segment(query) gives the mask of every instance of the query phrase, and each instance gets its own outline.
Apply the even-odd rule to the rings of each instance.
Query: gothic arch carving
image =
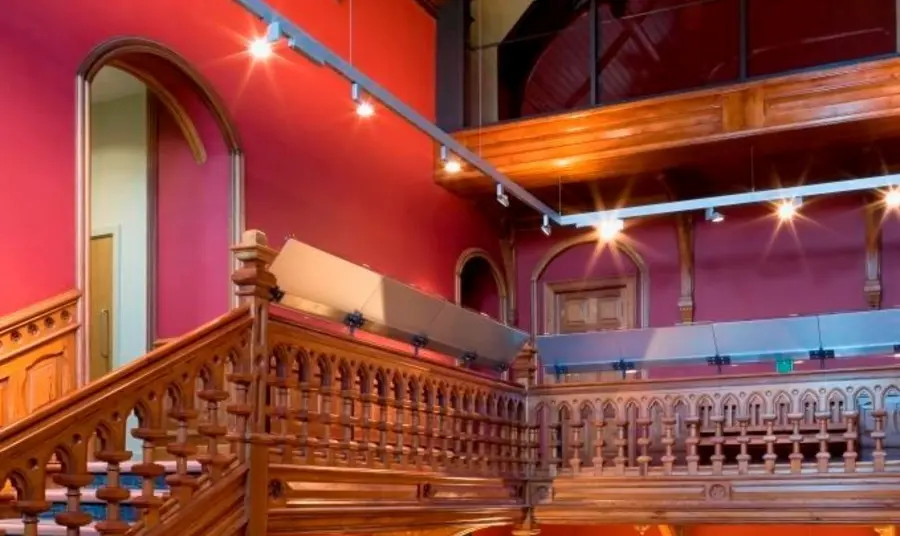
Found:
[[[585,233],[570,237],[553,245],[536,264],[532,272],[530,283],[531,327],[532,334],[538,334],[538,306],[537,302],[538,286],[538,281],[553,260],[566,251],[580,245],[597,241],[597,237],[592,233]],[[629,243],[618,241],[611,246],[623,253],[632,260],[638,271],[638,299],[640,307],[639,326],[644,327],[649,326],[649,273],[646,263],[643,258]]]
[[[482,259],[488,263],[498,290],[499,300],[499,310],[500,320],[503,324],[508,323],[508,303],[509,291],[507,283],[499,267],[484,249],[478,248],[469,248],[464,250],[457,261],[455,271],[455,303],[461,306],[462,296],[462,275],[465,265],[470,261],[476,258]]]

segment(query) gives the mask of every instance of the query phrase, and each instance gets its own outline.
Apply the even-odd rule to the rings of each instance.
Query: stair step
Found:
[[[66,527],[58,525],[53,521],[38,520],[38,534],[41,536],[49,536],[66,535]],[[7,536],[16,536],[24,534],[24,526],[20,520],[16,520],[0,519],[0,534],[4,531]],[[81,536],[99,536],[93,523],[81,528],[80,533]]]

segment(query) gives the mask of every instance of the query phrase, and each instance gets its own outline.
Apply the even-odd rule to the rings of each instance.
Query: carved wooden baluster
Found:
[[[458,421],[458,429],[456,447],[456,451],[459,461],[459,465],[462,470],[467,470],[471,469],[471,455],[469,437],[469,425],[470,413],[465,403],[461,403],[456,412]]]
[[[106,519],[95,524],[95,530],[103,536],[107,535],[124,534],[129,528],[128,523],[120,519],[120,503],[130,498],[130,491],[120,486],[120,464],[131,459],[132,453],[124,449],[125,439],[125,421],[120,417],[116,423],[110,427],[110,437],[103,438],[102,450],[94,455],[96,459],[107,464],[107,476],[105,485],[97,490],[96,497],[107,503],[106,510]],[[184,394],[193,401],[193,390]],[[183,431],[186,437],[187,431],[186,427]],[[173,486],[173,495],[175,495],[175,490]],[[183,430],[179,428],[179,434]]]
[[[775,414],[767,414],[762,416],[762,419],[766,426],[766,433],[763,439],[766,446],[766,452],[763,456],[765,471],[769,473],[774,473],[777,456],[774,452],[774,445],[777,439],[777,437],[774,432],[774,424],[777,417]]]
[[[43,469],[37,469],[38,475],[34,475],[34,481],[27,488],[29,492],[25,500],[17,500],[13,503],[13,507],[18,514],[22,517],[23,523],[23,536],[39,536],[38,529],[38,523],[40,514],[46,511],[50,508],[50,503],[46,501],[44,479],[47,472]]]
[[[82,441],[75,444],[63,469],[64,473],[54,474],[52,480],[58,485],[66,488],[66,495],[67,499],[66,510],[55,515],[56,524],[66,527],[67,535],[78,535],[80,527],[87,525],[91,522],[92,518],[90,514],[81,511],[81,489],[87,486],[93,482],[94,476],[87,472],[87,443]]]
[[[402,390],[398,390],[395,394],[393,402],[395,418],[392,429],[394,433],[395,440],[394,453],[396,461],[402,468],[406,468],[408,462],[407,457],[409,451],[405,444],[404,431],[405,433],[404,422],[405,403],[404,398],[401,394]]]
[[[412,460],[412,464],[415,469],[421,470],[423,466],[424,452],[421,446],[422,435],[421,430],[420,399],[417,390],[412,390],[409,397],[411,446],[410,451]]]
[[[817,463],[817,472],[824,473],[828,472],[828,467],[831,459],[831,455],[829,451],[829,444],[831,440],[831,436],[828,430],[828,424],[831,417],[831,411],[821,411],[814,413],[819,425],[819,430],[816,438],[819,442],[819,450],[816,455]]]
[[[455,464],[454,455],[451,446],[453,410],[447,406],[447,401],[445,400],[444,405],[439,408],[440,415],[438,420],[439,424],[439,433],[441,449],[445,468],[450,468]]]
[[[249,431],[252,408],[250,402],[250,386],[253,380],[252,365],[246,341],[242,341],[243,347],[241,351],[242,355],[233,364],[233,369],[227,379],[233,385],[234,397],[226,409],[227,413],[231,416],[232,422],[227,438],[230,443],[232,452],[240,462],[246,461],[246,450],[243,444]]]
[[[600,416],[594,420],[595,439],[594,444],[594,454],[592,461],[595,476],[601,476],[603,471],[604,458],[603,457],[603,449],[605,445],[604,436],[604,431],[606,424],[606,420],[603,416],[603,409],[599,410]]]
[[[295,413],[298,427],[297,440],[297,444],[301,451],[301,455],[304,463],[308,465],[315,463],[315,441],[310,434],[310,430],[312,417],[311,406],[312,396],[310,383],[304,378],[298,383],[298,387],[300,394],[299,401],[299,405]]]
[[[880,408],[872,411],[874,423],[874,430],[870,433],[870,437],[875,441],[875,447],[872,454],[873,458],[873,470],[876,472],[883,472],[885,468],[886,453],[884,449],[885,429],[885,420],[887,413],[885,409]]]
[[[694,415],[685,418],[685,422],[688,426],[688,436],[685,440],[685,444],[689,449],[685,458],[688,466],[688,474],[694,475],[698,473],[699,465],[698,445],[700,440],[698,432],[698,427],[700,420],[699,416]]]
[[[267,392],[266,416],[269,421],[270,440],[273,447],[280,451],[283,463],[290,463],[291,447],[287,441],[289,427],[290,409],[288,401],[287,368],[284,362],[286,355],[270,356],[269,366],[265,380]]]
[[[228,431],[227,426],[220,422],[220,407],[222,402],[228,400],[230,394],[224,388],[224,365],[216,358],[204,388],[198,393],[198,397],[206,403],[207,415],[205,422],[198,425],[198,433],[207,438],[207,451],[197,458],[213,482],[218,481],[224,470],[233,460],[232,456],[220,452],[220,444]],[[286,418],[289,411],[287,389],[282,387],[280,410],[283,437],[287,436],[287,427]],[[284,449],[290,451],[290,445],[284,445]]]
[[[361,427],[362,431],[361,446],[364,462],[367,467],[373,467],[375,462],[376,456],[373,455],[373,450],[372,433],[374,426],[372,419],[372,406],[376,399],[370,385],[365,392],[361,395],[362,404],[361,417]]]
[[[802,468],[803,455],[800,450],[801,445],[803,440],[803,436],[800,432],[800,427],[801,421],[804,417],[804,413],[789,413],[787,417],[792,426],[792,434],[788,437],[792,444],[792,451],[789,455],[790,469],[791,473],[800,473]]]
[[[479,432],[478,434],[479,464],[479,471],[483,474],[488,473],[490,468],[489,441],[489,426],[487,421],[488,417],[483,414],[480,414],[478,420],[479,424],[478,428]]]
[[[857,426],[858,422],[859,412],[855,410],[843,411],[843,416],[846,423],[846,430],[843,436],[846,442],[846,448],[843,455],[844,463],[844,473],[854,473],[856,470],[856,462],[859,454],[856,450],[856,446],[858,438]]]
[[[637,444],[640,450],[640,453],[636,460],[640,467],[640,471],[641,475],[645,475],[649,474],[649,465],[652,459],[649,453],[649,448],[652,442],[650,427],[652,421],[649,416],[636,418],[636,423],[638,427],[638,433]]]
[[[342,377],[342,388],[340,395],[342,403],[341,406],[340,419],[342,430],[342,438],[339,446],[342,457],[349,466],[356,466],[358,461],[357,444],[353,436],[355,421],[353,413],[355,401],[359,398],[351,382]]]
[[[319,387],[319,392],[321,405],[317,418],[321,432],[321,443],[322,451],[325,457],[325,465],[330,466],[334,465],[335,460],[334,453],[335,443],[332,437],[332,428],[336,421],[333,414],[333,407],[332,402],[334,394],[334,390],[329,382],[325,380],[323,372],[323,377]]]
[[[145,397],[144,412],[139,415],[139,427],[131,431],[132,436],[142,441],[142,462],[133,465],[131,471],[142,478],[141,495],[132,500],[133,505],[142,510],[142,519],[147,527],[151,528],[159,523],[159,509],[162,505],[163,499],[155,496],[156,480],[165,474],[165,467],[155,461],[157,448],[165,447],[169,441],[169,437],[163,423],[163,416],[165,412],[163,405],[164,397],[159,396],[155,393],[150,393]],[[234,438],[228,435],[228,440],[233,444]],[[250,412],[240,414],[246,417]]]
[[[736,418],[740,428],[740,435],[736,440],[740,447],[740,452],[736,457],[738,464],[738,471],[740,475],[748,474],[749,470],[749,464],[751,457],[748,453],[748,445],[751,440],[748,434],[748,427],[750,420],[750,415],[741,415]]]
[[[571,444],[571,456],[568,463],[573,473],[577,475],[580,471],[582,461],[580,454],[584,444],[582,437],[582,432],[583,424],[579,419],[578,422],[574,422],[570,424]],[[576,411],[576,418],[579,418],[579,417]]]
[[[725,457],[723,451],[723,445],[725,440],[723,430],[723,424],[725,420],[725,416],[720,414],[710,416],[710,422],[714,424],[715,436],[711,438],[711,442],[714,446],[714,453],[711,457],[712,467],[713,474],[718,475],[722,474]]]
[[[665,452],[661,459],[663,466],[664,475],[671,475],[676,458],[674,454],[673,449],[675,442],[675,432],[674,428],[676,423],[676,418],[674,414],[667,413],[662,417],[663,431],[663,436],[661,442],[665,449]]]
[[[543,461],[540,456],[541,448],[541,443],[546,440],[541,435],[541,427],[532,415],[529,420],[528,433],[529,448],[528,471],[527,477],[531,477],[537,474],[538,470],[542,467]]]
[[[467,469],[472,472],[478,472],[481,461],[479,450],[480,441],[479,428],[480,424],[478,420],[478,414],[474,409],[473,405],[468,412],[467,427]]]
[[[388,445],[388,438],[387,440],[389,425],[388,421],[389,419],[388,411],[389,405],[387,394],[390,390],[386,385],[380,387],[378,398],[378,406],[379,414],[378,423],[379,441],[377,449],[378,457],[381,464],[386,467],[391,466],[391,450]]]
[[[628,422],[627,418],[617,418],[616,423],[617,430],[616,431],[617,436],[614,443],[617,449],[617,454],[614,459],[617,475],[625,475],[626,464],[628,460],[626,451],[628,444],[627,432]]]

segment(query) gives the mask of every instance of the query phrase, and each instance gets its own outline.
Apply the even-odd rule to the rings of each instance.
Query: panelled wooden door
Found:
[[[554,283],[547,285],[545,293],[547,321],[546,332],[551,333],[576,333],[611,330],[630,329],[636,327],[636,284],[632,277]]]
[[[112,370],[113,312],[114,297],[113,292],[113,264],[114,252],[112,235],[107,234],[92,237],[90,245],[90,302],[89,306],[90,322],[90,376],[91,380],[101,377]]]

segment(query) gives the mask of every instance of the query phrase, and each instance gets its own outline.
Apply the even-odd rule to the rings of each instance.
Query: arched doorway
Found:
[[[76,182],[77,208],[76,283],[83,293],[79,314],[84,328],[79,341],[78,379],[82,383],[103,374],[104,358],[106,371],[136,358],[161,341],[179,335],[223,313],[235,303],[228,276],[233,266],[227,246],[237,241],[243,229],[243,163],[239,140],[223,104],[204,80],[183,58],[159,43],[139,38],[119,38],[102,44],[92,51],[78,70],[77,91],[78,164]]]
[[[508,292],[506,282],[499,268],[489,256],[486,251],[476,248],[472,248],[463,252],[458,261],[455,274],[455,298],[458,305],[483,313],[503,323],[508,323]]]

